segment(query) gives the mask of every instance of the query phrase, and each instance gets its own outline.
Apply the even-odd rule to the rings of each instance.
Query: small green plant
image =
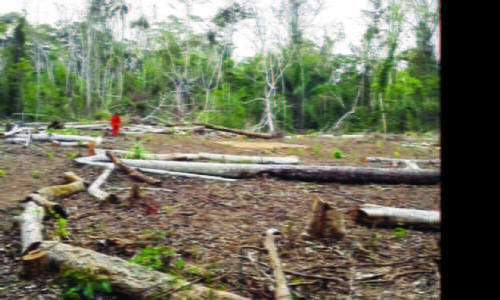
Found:
[[[128,154],[124,157],[127,159],[146,159],[146,154],[148,154],[144,147],[143,147],[139,137],[138,139],[137,137],[136,142],[129,150],[130,153],[131,151],[131,154]]]
[[[78,269],[75,269],[63,266],[60,271],[57,278],[59,283],[62,288],[62,295],[61,299],[95,299],[96,295],[103,294],[111,294],[112,289],[107,276],[104,271],[94,271],[90,268],[86,268],[82,270]]]
[[[319,144],[315,144],[313,150],[314,155],[318,157],[321,155],[321,146]]]
[[[68,159],[73,160],[77,158],[75,157],[77,157],[75,153],[71,152],[68,152],[66,155]]]
[[[398,238],[405,237],[409,234],[408,233],[407,230],[403,228],[398,228],[400,227],[393,229],[393,235],[396,237],[400,237]]]
[[[50,159],[54,158],[55,156],[54,152],[50,151],[46,153],[46,157]]]
[[[400,158],[401,156],[400,152],[395,151],[393,154],[394,157],[396,158]]]
[[[152,136],[151,135],[147,135],[144,139],[145,142],[151,142],[152,140]]]
[[[37,179],[39,179],[41,175],[41,173],[39,171],[35,170],[31,173],[32,178]]]
[[[67,220],[61,217],[61,216],[51,209],[49,209],[49,213],[56,219],[57,228],[56,232],[58,235],[62,237],[67,236],[69,235],[69,231],[65,228],[67,228]]]
[[[137,256],[130,261],[133,263],[139,264],[146,267],[162,271],[171,268],[170,264],[172,260],[171,257],[175,256],[176,251],[172,249],[160,247],[153,247],[149,246],[142,249]]]
[[[78,146],[82,146],[83,145],[83,141],[79,140],[77,142]]]
[[[341,150],[337,149],[333,151],[331,155],[332,155],[333,158],[337,159],[341,159],[343,156],[343,154]]]
[[[381,140],[380,139],[377,143],[377,152],[379,152],[379,153],[383,151],[385,147],[385,142]]]
[[[0,170],[0,178],[6,177],[7,173],[5,170],[1,169]]]

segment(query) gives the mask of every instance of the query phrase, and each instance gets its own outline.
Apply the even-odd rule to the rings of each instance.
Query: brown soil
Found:
[[[272,277],[267,254],[254,249],[261,248],[262,234],[271,227],[278,228],[284,234],[278,245],[284,270],[296,272],[288,275],[288,282],[293,293],[301,299],[438,299],[440,295],[440,281],[435,260],[441,255],[436,241],[440,233],[408,229],[406,236],[398,236],[392,228],[369,228],[347,221],[347,235],[342,242],[310,242],[301,238],[314,192],[343,212],[347,212],[364,199],[368,203],[399,207],[435,210],[440,208],[440,186],[395,186],[320,184],[264,179],[241,180],[231,183],[166,176],[158,176],[163,182],[162,187],[173,191],[145,191],[145,197],[158,203],[161,210],[148,216],[141,204],[128,208],[119,204],[103,206],[84,192],[58,201],[69,210],[68,229],[73,240],[68,243],[128,259],[132,258],[144,246],[174,248],[186,262],[185,271],[191,267],[210,271],[215,280],[180,270],[182,277],[254,299],[273,299],[272,284],[268,278]],[[71,170],[91,183],[102,171],[96,167],[77,167],[72,161],[75,155],[86,155],[86,149],[66,148],[53,148],[45,144],[35,143],[26,150],[20,146],[0,146],[0,168],[7,173],[0,181],[0,265],[0,299],[60,299],[61,289],[56,285],[53,273],[37,281],[25,281],[18,278],[20,237],[19,229],[12,226],[12,218],[23,210],[17,200],[44,186],[62,183],[61,174]],[[373,140],[340,140],[309,138],[279,141],[284,143],[306,145],[308,149],[243,149],[214,143],[239,139],[218,137],[172,136],[150,134],[142,137],[142,144],[151,153],[190,153],[205,152],[227,154],[266,155],[271,156],[298,155],[303,163],[363,166],[362,159],[367,156],[394,157],[394,152],[399,152],[402,158],[439,158],[439,153],[399,147],[398,143]],[[107,138],[103,148],[127,150],[136,142],[134,137]],[[131,187],[132,181],[119,171],[115,171],[104,187]],[[117,237],[130,243],[125,246],[102,246],[104,240]],[[339,148],[345,156],[341,159],[334,159],[331,152]],[[339,277],[346,280],[343,284],[334,283],[327,277]],[[48,232],[55,230],[54,221],[46,221]],[[113,191],[122,199],[129,193],[123,190]],[[261,260],[259,266],[250,262],[249,256]],[[390,164],[373,164],[369,166],[390,167]],[[118,295],[100,299],[122,299]]]

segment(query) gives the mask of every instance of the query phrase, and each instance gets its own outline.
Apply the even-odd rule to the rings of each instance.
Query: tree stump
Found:
[[[29,253],[22,257],[22,264],[24,272],[25,272],[23,276],[29,279],[35,279],[42,275],[47,271],[49,263],[49,257],[47,252],[37,249],[38,250],[30,251]]]

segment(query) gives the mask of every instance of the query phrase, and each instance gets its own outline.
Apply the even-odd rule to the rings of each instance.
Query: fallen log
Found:
[[[165,126],[171,127],[182,126],[202,126],[208,129],[236,134],[239,135],[243,135],[252,138],[269,139],[282,138],[284,134],[280,133],[268,134],[264,134],[248,132],[240,130],[233,129],[217,126],[204,123],[200,123],[194,122],[196,123],[186,124],[166,124]]]
[[[310,217],[305,230],[305,236],[314,239],[320,239],[325,238],[339,240],[345,237],[345,230],[343,216],[317,195],[314,193]]]
[[[267,230],[265,237],[264,245],[267,250],[268,251],[271,265],[274,270],[274,275],[276,284],[275,297],[276,300],[291,300],[292,298],[291,294],[287,286],[286,278],[279,258],[277,248],[274,241],[275,236],[282,234],[276,229],[272,228]]]
[[[0,133],[0,137],[7,138],[5,137],[13,136],[22,131],[22,127],[21,129],[18,125],[14,125],[9,131],[2,133]]]
[[[22,251],[21,252],[23,256],[30,251],[35,250],[38,246],[43,240],[42,231],[42,221],[44,217],[44,209],[36,204],[34,201],[30,201],[26,203],[24,211],[20,216],[21,234]]]
[[[224,181],[231,182],[236,181],[236,179],[226,178],[215,176],[203,175],[188,173],[176,172],[156,169],[138,168],[136,169],[140,171],[154,174],[165,175],[184,177],[193,178],[212,180]]]
[[[23,255],[36,248],[36,247],[42,240],[42,221],[45,213],[43,208],[51,209],[60,214],[62,218],[67,218],[67,214],[62,207],[51,201],[54,199],[61,196],[67,196],[77,192],[84,191],[86,187],[83,181],[73,173],[67,171],[64,175],[65,179],[71,183],[64,185],[58,185],[45,187],[29,195],[24,199],[25,205],[25,209],[23,213],[20,217],[21,228],[22,250]]]
[[[120,169],[126,173],[132,178],[136,180],[141,182],[145,182],[151,185],[161,185],[161,180],[150,177],[147,176],[141,173],[134,169],[129,167],[117,158],[111,151],[107,151],[106,156]]]
[[[232,162],[263,163],[261,164],[295,164],[299,163],[299,159],[297,156],[277,157],[256,156],[236,155],[214,154],[208,153],[186,154],[173,153],[175,154],[143,154],[143,159],[162,160],[187,161],[196,160],[218,160]],[[104,154],[109,151],[110,153],[118,154],[122,157],[133,155],[134,153],[129,151],[115,150],[96,149],[96,154]]]
[[[440,211],[431,211],[411,209],[407,209],[365,204],[355,208],[352,212],[352,215],[356,223],[360,224],[371,225],[394,226],[410,226],[420,228],[425,228],[440,229]]]
[[[100,188],[109,177],[114,170],[115,169],[115,165],[111,163],[107,163],[109,164],[105,164],[106,169],[102,172],[100,176],[90,185],[88,189],[88,193],[93,197],[105,203],[114,203],[118,202],[118,197],[114,194],[106,192],[100,189]]]
[[[366,158],[367,162],[391,162],[395,164],[396,165],[400,163],[403,163],[407,165],[407,168],[417,169],[421,168],[416,164],[420,163],[429,164],[433,164],[439,166],[440,166],[441,160],[439,159],[396,159],[392,158],[376,157],[368,157]]]
[[[400,184],[423,185],[434,185],[439,183],[440,179],[440,174],[439,170],[423,169],[416,170],[408,169],[372,168],[307,165],[275,165],[241,164],[209,163],[195,162],[158,161],[148,160],[130,160],[126,159],[122,161],[131,167],[146,169],[157,169],[188,173],[236,178],[249,178],[265,176],[275,177],[284,179],[299,180],[317,182],[333,182],[357,184]]]
[[[237,295],[226,292],[214,290],[200,285],[189,283],[182,279],[135,264],[131,263],[119,258],[105,255],[91,250],[56,242],[43,242],[39,249],[48,253],[49,261],[55,266],[64,266],[75,269],[91,268],[93,270],[100,270],[106,274],[113,290],[134,300],[159,299],[182,300],[190,299],[193,300],[212,299],[217,300],[248,300],[248,299]]]

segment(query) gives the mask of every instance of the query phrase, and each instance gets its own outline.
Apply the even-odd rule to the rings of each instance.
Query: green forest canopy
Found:
[[[142,117],[152,114],[161,121],[200,121],[236,128],[251,127],[271,119],[275,127],[284,131],[315,131],[333,129],[341,117],[352,111],[342,122],[340,128],[345,132],[382,131],[384,115],[388,132],[430,131],[439,129],[440,87],[439,63],[435,56],[435,47],[431,41],[439,20],[437,8],[426,7],[424,1],[414,1],[405,6],[405,2],[372,0],[365,13],[369,26],[358,46],[354,46],[351,55],[334,54],[335,39],[326,35],[323,44],[318,44],[301,34],[296,18],[290,20],[290,41],[272,51],[260,52],[236,64],[232,57],[231,33],[221,38],[216,32],[231,32],[241,21],[259,17],[258,13],[247,7],[236,5],[221,8],[211,21],[214,29],[201,34],[193,31],[185,20],[173,17],[166,20],[148,20],[144,16],[131,22],[124,21],[131,7],[122,2],[106,0],[92,0],[84,22],[62,23],[57,28],[46,24],[35,26],[27,22],[24,16],[13,12],[0,17],[0,116],[9,117],[16,113],[26,113],[25,119],[42,121],[61,120],[106,119],[114,112]],[[416,44],[400,52],[401,24],[406,21],[405,10],[420,15],[412,30]],[[137,40],[122,40],[113,36],[112,27],[120,19],[124,30],[127,25],[137,32]],[[305,1],[287,0],[298,11]],[[372,54],[382,48],[383,56]]]

